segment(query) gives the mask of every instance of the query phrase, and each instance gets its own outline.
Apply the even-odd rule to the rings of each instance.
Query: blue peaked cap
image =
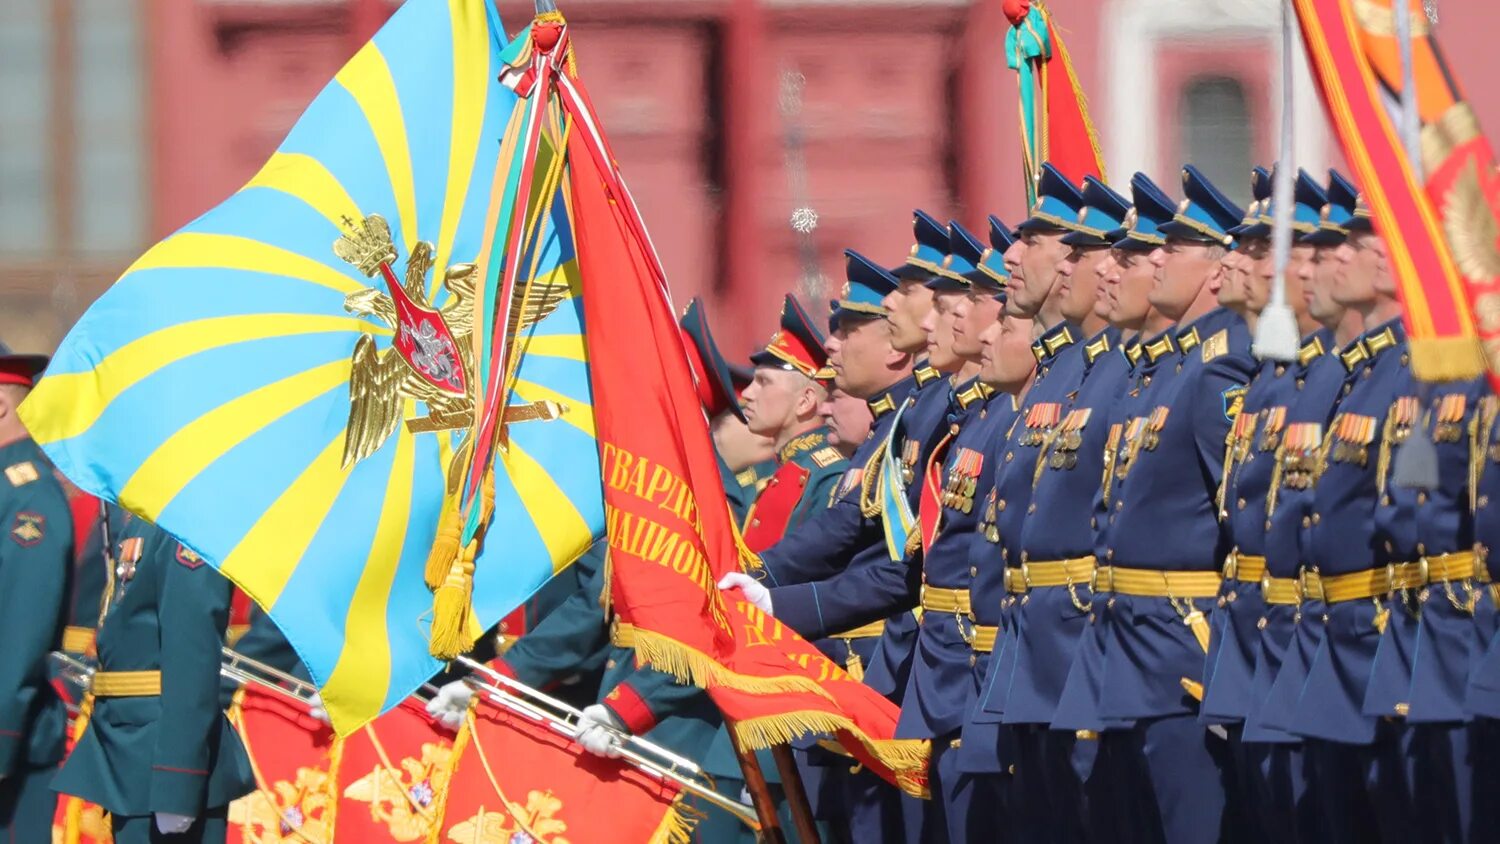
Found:
[[[1238,238],[1242,231],[1257,224],[1263,210],[1269,205],[1273,191],[1272,172],[1261,166],[1253,168],[1251,176],[1252,201],[1246,209],[1240,224],[1227,231],[1232,236]]]
[[[1182,172],[1185,199],[1180,203],[1171,221],[1159,227],[1159,233],[1166,238],[1179,238],[1228,246],[1233,244],[1233,237],[1227,232],[1242,220],[1245,213],[1208,180],[1206,176],[1193,165],[1186,165]]]
[[[915,242],[906,261],[907,266],[915,267],[933,275],[938,274],[949,249],[949,233],[947,227],[922,210],[914,210],[914,226]]]
[[[1322,186],[1304,170],[1299,170],[1295,184],[1292,226],[1294,234],[1298,241],[1318,230],[1321,209],[1327,202],[1327,196]],[[1236,237],[1266,239],[1272,236],[1276,212],[1274,198],[1258,204],[1255,223],[1240,227],[1238,232],[1232,232]]]
[[[1037,198],[1030,212],[1030,216],[1017,227],[1017,232],[1038,231],[1076,231],[1079,212],[1084,204],[1083,193],[1050,163],[1044,163],[1038,181]]]
[[[1015,241],[1012,231],[996,216],[990,215],[988,219],[990,247],[983,250],[976,264],[975,270],[967,274],[972,288],[993,291],[994,298],[1004,301],[1010,274],[1004,263],[1003,257],[1006,251]]]
[[[938,274],[927,282],[927,286],[937,292],[949,292],[967,290],[969,286],[969,280],[965,275],[973,271],[983,252],[983,247],[976,236],[956,221],[950,221],[948,228],[950,237],[948,254],[939,270]]]
[[[839,294],[839,298],[830,302],[830,330],[836,330],[841,322],[846,319],[866,320],[885,317],[887,313],[882,303],[885,296],[897,289],[899,283],[894,274],[854,250],[845,250],[846,262],[846,281]]]
[[[1131,206],[1128,201],[1096,177],[1086,176],[1082,193],[1083,205],[1078,214],[1075,229],[1061,239],[1064,244],[1082,247],[1109,247],[1112,242],[1110,234],[1119,230]]]
[[[1326,192],[1327,201],[1320,210],[1317,230],[1300,238],[1298,242],[1317,246],[1341,244],[1347,237],[1348,231],[1347,225],[1354,215],[1359,195],[1358,188],[1342,174],[1335,170],[1330,170],[1329,183]]]
[[[1121,222],[1125,232],[1112,244],[1113,248],[1148,253],[1166,241],[1158,229],[1172,220],[1175,213],[1175,202],[1144,173],[1138,172],[1132,176],[1131,185],[1133,204]]]

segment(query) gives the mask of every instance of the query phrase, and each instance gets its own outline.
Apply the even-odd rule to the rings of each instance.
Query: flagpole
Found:
[[[819,844],[821,840],[801,775],[789,746],[782,744],[771,747],[773,757],[782,780],[783,789],[799,839],[802,844]]]
[[[1272,199],[1274,210],[1272,240],[1273,276],[1269,302],[1257,321],[1254,351],[1259,358],[1288,362],[1295,360],[1301,339],[1295,316],[1286,299],[1286,275],[1292,243],[1291,227],[1294,201],[1294,69],[1293,56],[1296,45],[1293,30],[1291,0],[1284,0],[1281,11],[1281,37],[1282,110],[1278,161],[1275,170]]]
[[[735,734],[733,721],[726,717],[724,725],[744,777],[745,786],[761,824],[759,840],[765,844],[786,844],[769,787],[755,755],[744,748]]]

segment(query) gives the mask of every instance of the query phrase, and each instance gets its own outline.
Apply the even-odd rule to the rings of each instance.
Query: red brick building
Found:
[[[723,343],[739,354],[770,334],[779,297],[815,266],[836,291],[846,246],[895,263],[908,247],[913,206],[979,226],[990,212],[1012,221],[1023,213],[1014,74],[1005,69],[1000,0],[564,0],[560,5],[575,25],[580,64],[667,266],[677,298],[705,293]],[[87,304],[144,248],[234,191],[265,160],[306,104],[397,4],[392,0],[8,0],[0,4],[0,195],[0,337],[23,349],[50,349]],[[1240,174],[1273,157],[1280,97],[1276,0],[1050,0],[1093,107],[1113,182],[1141,168],[1171,186],[1179,162],[1195,159],[1230,190],[1245,193]],[[1494,74],[1488,34],[1500,30],[1500,4],[1439,0],[1439,35],[1485,126],[1500,127],[1500,92],[1484,84]],[[1337,158],[1306,75],[1297,78],[1298,164],[1323,168]],[[788,224],[793,209],[806,206],[819,215],[811,238],[799,238]],[[507,24],[518,29],[529,19],[529,3],[500,0]],[[805,79],[799,98],[783,96],[786,78]]]

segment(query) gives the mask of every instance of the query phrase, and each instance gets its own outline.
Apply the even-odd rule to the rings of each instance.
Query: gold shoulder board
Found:
[[[31,461],[24,461],[10,466],[5,469],[5,476],[13,487],[20,487],[38,480],[40,476],[37,469]]]

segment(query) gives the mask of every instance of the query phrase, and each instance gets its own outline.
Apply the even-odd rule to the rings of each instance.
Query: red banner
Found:
[[[339,754],[332,729],[308,713],[308,707],[285,696],[248,685],[237,694],[228,714],[246,749],[258,789],[230,804],[227,841],[231,844],[305,844],[331,841],[338,796]]]
[[[1422,178],[1412,167],[1387,106],[1403,90],[1392,0],[1294,0],[1315,79],[1349,165],[1354,169],[1378,231],[1386,244],[1405,311],[1415,375],[1430,382],[1475,377],[1489,368],[1492,385],[1500,387],[1495,361],[1500,360],[1500,231],[1500,178],[1496,178],[1492,151],[1438,49],[1420,2],[1409,3],[1413,32],[1413,69],[1421,131]]]
[[[110,822],[102,807],[70,795],[59,793],[53,823],[53,841],[59,844],[112,844],[113,840]],[[82,704],[79,714],[71,718],[66,743],[66,752],[70,754],[77,741],[87,726],[92,699],[86,698],[88,703]],[[66,685],[54,680],[55,685]]]
[[[352,842],[424,842],[442,823],[441,797],[447,790],[455,763],[454,735],[429,720],[420,701],[409,699],[344,740],[338,765],[340,795],[334,827],[336,840]]]
[[[542,844],[604,841],[687,844],[694,823],[679,802],[681,790],[652,778],[620,762],[583,752],[573,741],[536,722],[489,705],[477,706],[456,742],[457,761],[444,799],[442,833],[430,839],[447,843],[533,841]]]
[[[786,742],[805,733],[833,733],[861,763],[912,793],[925,791],[927,742],[893,740],[897,709],[783,625],[720,593],[714,584],[752,558],[732,526],[709,433],[666,288],[631,202],[615,172],[601,171],[589,148],[608,150],[594,125],[576,127],[569,137],[572,211],[581,273],[596,427],[601,451],[613,604],[624,621],[635,625],[637,657],[681,679],[706,687],[741,741],[753,749]]]

